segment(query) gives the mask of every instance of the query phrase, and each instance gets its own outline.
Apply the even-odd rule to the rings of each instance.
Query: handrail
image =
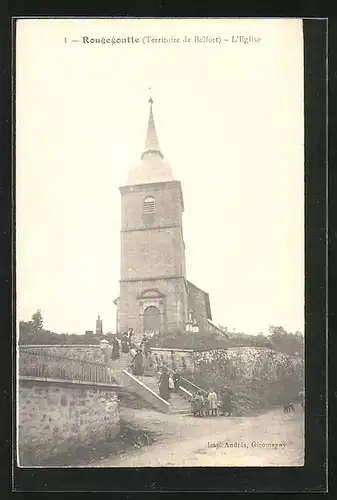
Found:
[[[58,360],[68,360],[76,362],[84,363],[90,365],[94,365],[101,366],[105,364],[86,360],[79,359],[67,356],[63,356],[55,355],[56,354],[40,351],[36,351],[32,352],[31,350],[24,352],[20,350],[19,354],[19,358],[20,360],[20,356],[38,356],[42,358],[46,358]]]
[[[187,383],[187,385],[194,387],[197,391],[201,391],[203,393],[207,395],[209,393],[203,389],[199,387],[187,379],[181,376],[180,377],[180,381]],[[166,367],[170,373],[174,373],[176,372],[172,369],[168,367]]]
[[[19,360],[19,375],[26,375],[42,377],[50,376],[65,379],[69,378],[91,382],[105,382],[110,383],[114,379],[114,375],[110,367],[105,364],[76,359],[65,356],[56,356],[50,353],[42,353],[37,351],[33,352],[29,352],[21,353]]]

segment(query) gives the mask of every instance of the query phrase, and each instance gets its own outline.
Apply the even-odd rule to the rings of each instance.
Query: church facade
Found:
[[[117,332],[122,333],[132,327],[136,335],[159,333],[164,334],[183,333],[187,331],[208,331],[215,327],[212,323],[209,295],[188,280],[186,276],[185,247],[183,232],[183,221],[184,203],[181,183],[173,178],[171,167],[165,161],[160,148],[155,126],[153,111],[153,102],[150,98],[150,109],[144,150],[139,165],[129,171],[128,183],[120,188],[122,208],[120,290],[120,295],[114,302],[117,307]]]

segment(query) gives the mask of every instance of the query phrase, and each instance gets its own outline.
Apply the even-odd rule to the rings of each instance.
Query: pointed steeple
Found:
[[[163,155],[160,149],[159,143],[156,131],[153,113],[153,100],[150,96],[149,102],[150,106],[148,124],[144,150],[141,156],[141,162],[129,170],[127,184],[131,185],[164,182],[174,181],[171,168],[169,164],[163,160]]]
[[[144,150],[140,158],[143,159],[145,155],[150,154],[158,154],[163,160],[163,155],[160,149],[159,143],[156,131],[153,113],[153,100],[150,96],[149,100],[150,106],[150,111],[149,115],[147,131]]]

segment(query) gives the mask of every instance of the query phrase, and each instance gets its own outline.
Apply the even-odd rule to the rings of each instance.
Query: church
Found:
[[[122,333],[133,327],[136,336],[147,334],[181,334],[185,332],[201,332],[220,331],[212,322],[209,295],[186,278],[185,247],[183,232],[183,222],[184,202],[181,182],[174,179],[170,165],[165,160],[158,141],[153,112],[153,101],[150,97],[149,115],[144,149],[139,164],[129,171],[127,184],[119,188],[121,195],[121,247],[120,296],[113,302],[117,306],[116,321],[117,333]]]

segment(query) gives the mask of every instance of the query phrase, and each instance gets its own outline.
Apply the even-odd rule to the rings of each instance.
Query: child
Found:
[[[217,414],[218,405],[217,404],[217,395],[213,388],[212,388],[209,393],[207,399],[208,399],[209,409],[209,414],[214,415],[216,416]]]
[[[204,402],[204,400],[201,394],[201,391],[198,391],[192,401],[192,411],[194,416],[203,416]]]

